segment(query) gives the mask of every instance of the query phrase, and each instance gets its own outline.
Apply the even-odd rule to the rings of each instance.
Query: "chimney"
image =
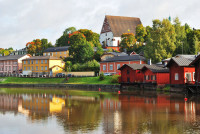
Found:
[[[148,64],[151,65],[151,59],[149,59]]]

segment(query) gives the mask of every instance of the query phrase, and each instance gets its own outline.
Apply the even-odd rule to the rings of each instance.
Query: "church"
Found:
[[[111,49],[119,51],[119,47],[121,40],[121,35],[124,33],[136,33],[136,29],[137,25],[142,24],[140,18],[133,17],[115,16],[106,15],[103,24],[102,29],[100,35],[100,42],[104,48],[108,49],[112,48]]]

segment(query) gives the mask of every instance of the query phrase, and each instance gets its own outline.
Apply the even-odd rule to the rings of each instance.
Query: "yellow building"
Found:
[[[69,47],[70,46],[67,46],[63,47],[55,47],[47,48],[45,51],[44,49],[43,56],[52,56],[60,58],[65,58],[69,57],[69,49],[68,51]]]
[[[33,56],[33,57],[26,59],[24,59],[22,63],[23,67],[23,74],[26,75],[31,75],[35,76],[44,75],[54,76],[58,73],[60,73],[64,72],[64,68],[65,64],[60,58],[51,56]]]

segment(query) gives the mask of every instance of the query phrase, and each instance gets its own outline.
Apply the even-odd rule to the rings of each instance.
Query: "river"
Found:
[[[27,89],[27,92],[22,89],[11,89],[7,88],[5,89],[0,89],[0,134],[63,134],[74,133],[108,134],[112,133],[127,134],[131,133],[142,134],[163,134],[167,133],[172,134],[193,133],[200,133],[200,97],[192,96],[189,97],[181,94],[161,93],[146,91],[147,92],[138,91],[120,94],[84,91],[64,90],[55,91],[49,90],[35,91]]]

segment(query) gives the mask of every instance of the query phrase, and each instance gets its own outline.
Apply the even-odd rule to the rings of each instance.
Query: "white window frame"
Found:
[[[179,74],[177,73],[175,73],[175,80],[179,80]]]
[[[113,65],[112,63],[109,67],[110,70],[113,70]]]
[[[191,73],[185,73],[185,81],[186,79],[186,75],[189,74],[190,74],[190,76],[191,80],[187,80],[189,81],[192,81],[192,79],[191,76],[192,78]]]
[[[43,60],[41,60],[41,64],[43,64]]]
[[[117,64],[117,69],[121,68],[120,67],[120,64]]]
[[[45,60],[45,63],[47,63],[47,60]]]
[[[195,81],[195,72],[193,72],[193,81]]]
[[[106,65],[103,65],[103,69],[105,72],[106,68]]]

